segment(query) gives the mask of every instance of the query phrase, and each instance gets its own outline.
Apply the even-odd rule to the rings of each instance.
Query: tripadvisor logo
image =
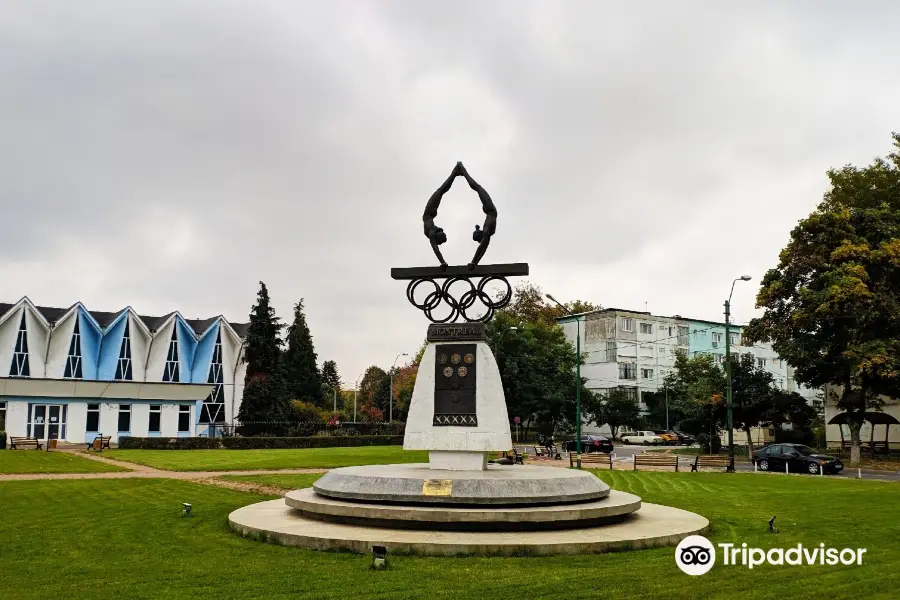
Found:
[[[750,569],[765,564],[776,566],[824,565],[833,566],[840,564],[845,565],[861,565],[863,556],[867,550],[862,548],[826,548],[823,542],[817,547],[808,548],[800,544],[790,548],[772,548],[767,550],[760,548],[753,548],[744,543],[739,546],[732,543],[721,543],[717,545],[721,552],[722,564],[726,566],[744,566]],[[712,543],[705,537],[694,535],[685,538],[677,545],[675,558],[677,566],[688,575],[696,576],[706,574],[716,564],[716,551]]]

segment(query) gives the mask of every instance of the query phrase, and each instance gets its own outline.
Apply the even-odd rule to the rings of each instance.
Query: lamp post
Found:
[[[398,354],[391,368],[390,375],[389,413],[389,423],[392,423],[392,410],[393,388],[393,378],[397,360],[402,356],[408,356],[408,353],[401,353],[403,354]]]
[[[725,344],[726,376],[727,380],[726,395],[729,462],[728,471],[733,473],[735,469],[734,456],[733,429],[732,379],[731,345],[730,332],[730,305],[735,283],[739,280],[742,281],[750,281],[752,276],[744,275],[733,280],[729,296],[724,305],[725,311]]]
[[[577,327],[576,334],[576,425],[577,429],[576,434],[576,462],[578,470],[582,468],[581,457],[582,446],[581,441],[582,422],[581,409],[581,387],[580,368],[581,358],[580,335],[580,319],[574,315],[563,305],[550,294],[546,294],[546,297],[556,304],[566,312],[567,316],[575,318]]]

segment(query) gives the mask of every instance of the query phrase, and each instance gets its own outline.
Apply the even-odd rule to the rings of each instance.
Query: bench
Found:
[[[673,467],[676,472],[679,470],[678,457],[674,455],[646,454],[635,454],[633,457],[633,468],[636,472],[638,466]]]
[[[612,454],[594,453],[583,453],[581,456],[581,460],[582,466],[587,465],[606,465],[611,471],[613,468],[613,461]],[[577,454],[573,452],[569,453],[570,468],[574,468],[577,464]]]
[[[37,438],[25,437],[14,437],[10,436],[10,449],[12,450],[24,448],[28,447],[32,447],[37,450],[42,450],[42,443]]]
[[[701,467],[721,468],[728,469],[730,465],[730,461],[728,456],[708,455],[697,455],[691,466],[691,472],[699,472]]]
[[[546,447],[535,446],[535,453],[537,457],[546,457],[556,459],[562,459],[558,449],[555,444],[551,446],[551,453],[548,455]]]
[[[88,451],[94,448],[96,442],[99,440],[99,446],[97,450],[102,452],[103,448],[111,449],[110,444],[111,436],[106,436],[98,435],[93,441],[87,444],[87,449]]]

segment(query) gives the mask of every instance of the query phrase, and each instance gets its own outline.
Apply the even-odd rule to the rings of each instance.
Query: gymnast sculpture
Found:
[[[486,216],[483,226],[475,225],[475,230],[472,235],[474,241],[478,242],[478,246],[472,260],[468,265],[469,269],[473,269],[479,262],[484,255],[490,243],[490,239],[496,231],[497,211],[493,202],[486,190],[471,177],[461,162],[457,162],[449,177],[441,184],[428,200],[423,216],[424,234],[429,239],[431,246],[443,269],[448,266],[442,255],[439,246],[447,241],[446,232],[434,223],[441,200],[446,192],[450,189],[455,178],[461,176],[465,178],[471,189],[477,192],[482,203],[483,210]]]

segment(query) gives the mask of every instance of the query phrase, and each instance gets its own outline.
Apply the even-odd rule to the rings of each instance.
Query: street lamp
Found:
[[[581,457],[582,444],[581,443],[582,420],[581,411],[581,388],[580,365],[581,361],[580,330],[580,319],[576,317],[563,305],[550,294],[546,294],[547,298],[556,304],[566,312],[568,316],[575,317],[577,327],[576,338],[576,422],[577,429],[576,436],[576,452],[577,460],[576,462],[578,470],[582,468]]]
[[[354,387],[354,401],[353,422],[356,423],[357,421],[357,401],[359,381],[363,378],[364,374],[361,374],[356,381]]]
[[[729,463],[728,472],[734,472],[735,468],[734,456],[733,429],[732,379],[731,345],[730,332],[730,305],[735,283],[738,281],[750,281],[752,276],[744,275],[735,279],[734,278],[729,296],[724,305],[725,309],[725,348],[726,370],[727,383],[726,392],[727,418],[729,457]]]
[[[389,410],[389,423],[393,422],[392,421],[392,410],[393,388],[393,377],[396,364],[397,360],[402,356],[408,356],[408,353],[401,353],[403,354],[398,354],[391,368],[390,375],[390,387]]]

